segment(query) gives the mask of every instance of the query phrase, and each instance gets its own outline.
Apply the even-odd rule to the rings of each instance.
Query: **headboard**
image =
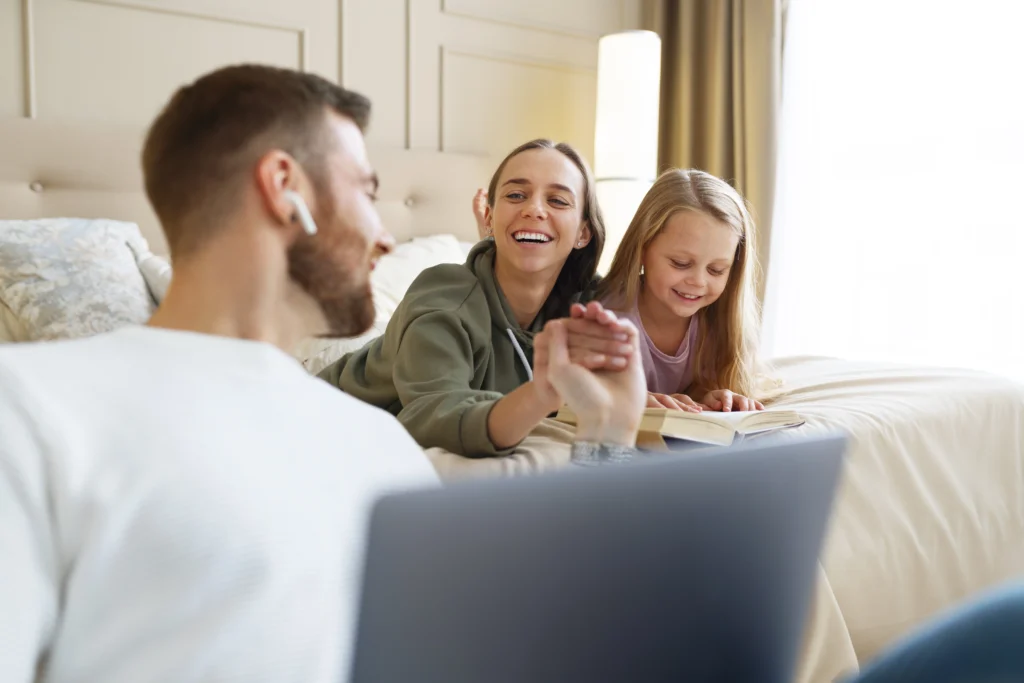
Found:
[[[145,130],[117,125],[8,118],[0,120],[0,219],[26,219],[52,217],[108,218],[138,223],[155,253],[166,254],[166,244],[155,216],[144,194],[139,159]],[[487,157],[431,151],[371,147],[368,153],[381,179],[378,207],[385,224],[398,241],[440,233],[454,234],[461,240],[476,242],[477,236],[470,205],[475,189],[486,186],[491,170]]]

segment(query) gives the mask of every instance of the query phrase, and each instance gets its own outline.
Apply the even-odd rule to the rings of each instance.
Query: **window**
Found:
[[[790,0],[783,71],[783,101],[778,188],[763,350],[770,356],[809,354],[973,367],[1024,378],[1024,4],[1013,0],[973,0],[969,3],[928,0]]]

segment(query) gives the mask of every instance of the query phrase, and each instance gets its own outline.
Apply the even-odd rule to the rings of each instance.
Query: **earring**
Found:
[[[641,265],[640,270],[640,274],[642,277],[645,273],[644,267],[645,266]]]
[[[584,245],[583,244],[582,240],[581,240],[577,242],[577,247],[581,247],[580,248]]]

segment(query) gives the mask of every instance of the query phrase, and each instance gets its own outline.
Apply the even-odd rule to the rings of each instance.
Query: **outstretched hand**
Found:
[[[489,236],[489,231],[487,225],[487,215],[488,211],[487,192],[485,189],[481,188],[476,191],[472,201],[472,211],[477,225],[478,235],[481,240]]]
[[[627,321],[620,321],[614,313],[597,302],[591,302],[585,306],[581,304],[574,304],[570,310],[570,318],[564,321],[568,335],[569,356],[571,361],[592,370],[621,370],[626,368],[636,346],[636,342],[630,342],[629,332],[624,325],[628,325],[635,331]]]
[[[618,322],[632,351],[624,369],[617,371],[593,371],[571,360],[566,320],[550,320],[535,340],[534,353],[535,372],[539,369],[577,417],[577,438],[581,440],[634,446],[637,432],[647,398],[646,385],[639,350],[637,329],[627,321]]]

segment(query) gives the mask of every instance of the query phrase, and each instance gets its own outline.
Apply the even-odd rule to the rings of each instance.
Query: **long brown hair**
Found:
[[[579,297],[581,293],[585,295],[592,285],[605,242],[605,228],[602,214],[597,200],[595,184],[588,164],[574,147],[564,142],[556,143],[549,139],[536,139],[518,146],[504,158],[495,171],[488,186],[487,201],[490,208],[494,208],[498,184],[505,167],[511,159],[526,151],[537,149],[549,149],[556,150],[568,158],[580,171],[584,181],[582,220],[590,227],[591,239],[585,247],[572,250],[560,272],[553,289],[544,306],[546,317],[567,316],[569,308]]]
[[[749,205],[743,197],[724,180],[698,170],[669,169],[659,177],[643,199],[622,240],[608,273],[598,288],[597,297],[614,308],[634,306],[643,286],[641,270],[646,250],[674,214],[681,211],[699,211],[730,227],[739,238],[733,262],[725,289],[716,301],[698,311],[699,330],[694,365],[694,387],[700,390],[727,389],[752,398],[766,397],[769,393],[757,368],[756,352],[761,323],[760,306],[755,293],[756,282],[760,276],[757,259],[756,230]]]

